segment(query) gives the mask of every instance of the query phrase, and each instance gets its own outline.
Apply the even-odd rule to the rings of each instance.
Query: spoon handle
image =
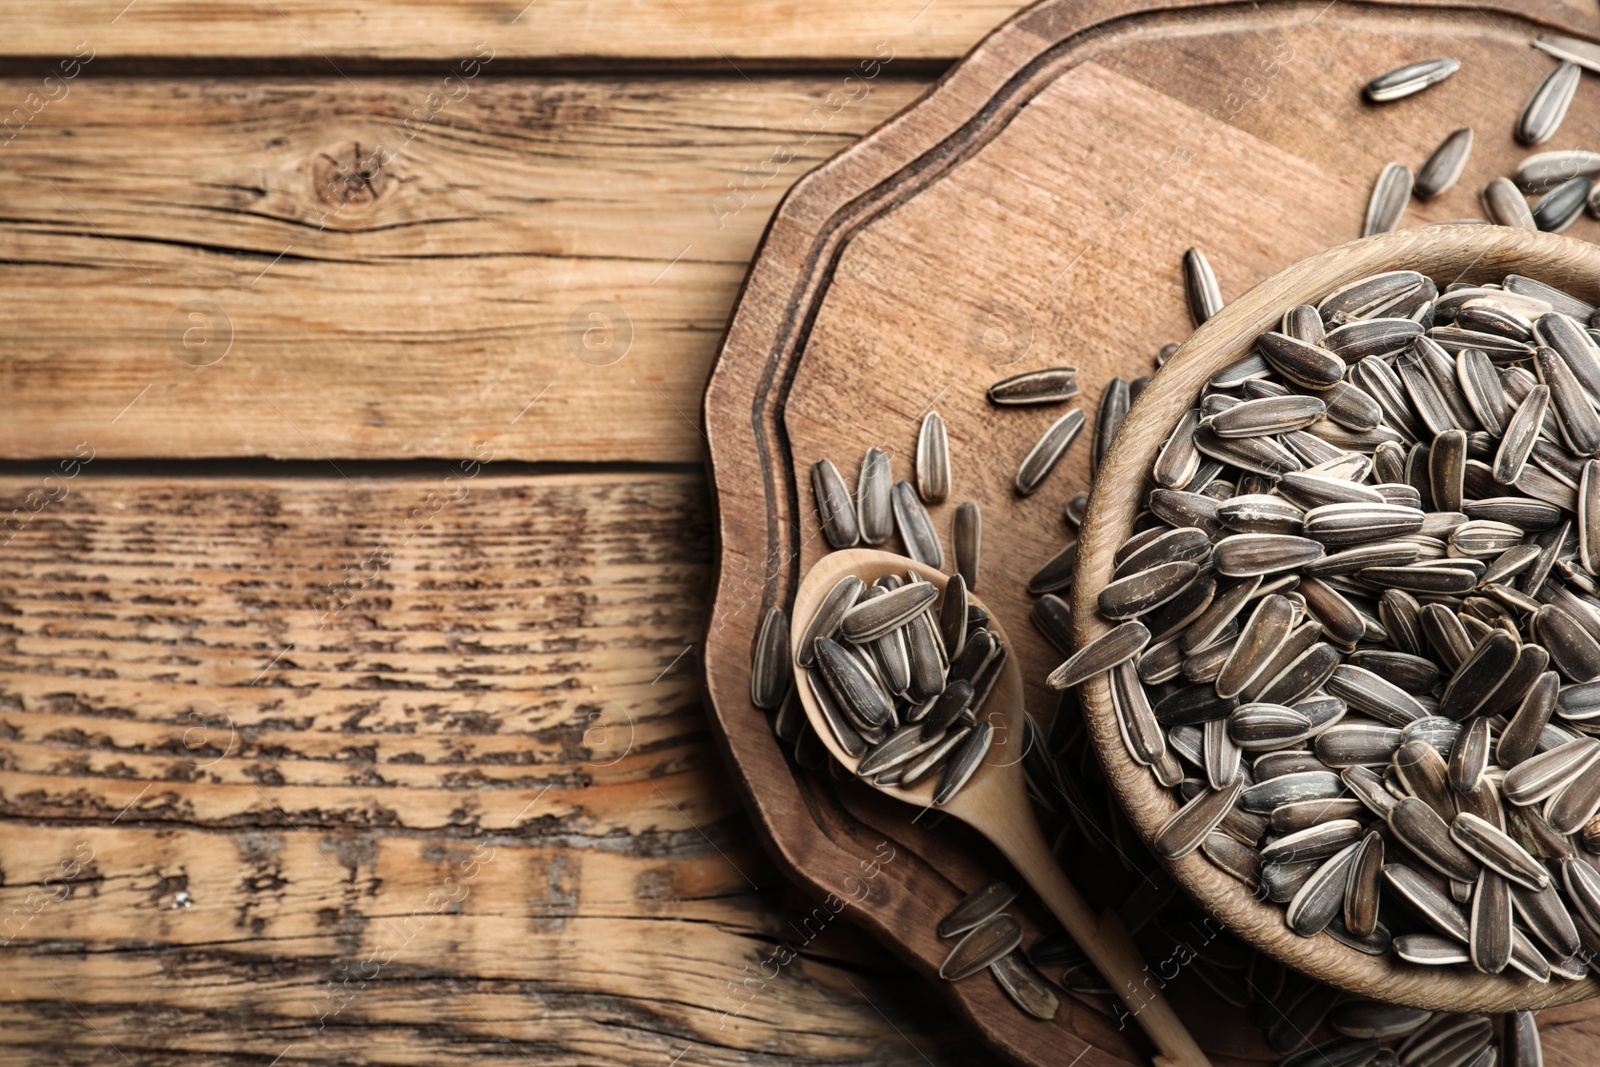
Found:
[[[1156,1046],[1155,1067],[1210,1067],[1210,1062],[1161,993],[1139,950],[1114,910],[1097,917],[1062,871],[1048,847],[1031,813],[1025,810],[1009,821],[1008,832],[990,837],[1065,928],[1120,997],[1126,1009],[1118,1016],[1119,1030],[1131,1015]]]

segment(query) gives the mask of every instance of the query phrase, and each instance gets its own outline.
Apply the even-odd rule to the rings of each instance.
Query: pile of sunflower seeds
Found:
[[[1423,965],[1469,965],[1489,974],[1510,968],[1541,982],[1586,976],[1585,952],[1600,948],[1600,739],[1600,547],[1600,345],[1584,324],[1595,308],[1570,295],[1513,274],[1497,285],[1437,287],[1418,272],[1395,271],[1350,283],[1313,306],[1290,308],[1249,354],[1216,374],[1156,458],[1145,510],[1116,556],[1115,579],[1099,592],[1099,611],[1118,625],[1065,661],[1049,678],[1058,689],[1107,676],[1128,754],[1185,802],[1155,838],[1156,852],[1171,860],[1201,849],[1218,867],[1285,906],[1285,922],[1301,937],[1326,933],[1358,949]]]
[[[994,725],[978,716],[998,677],[1008,652],[986,625],[987,615],[969,600],[963,575],[952,575],[943,593],[912,571],[903,579],[891,573],[869,585],[856,575],[846,575],[829,591],[802,636],[797,663],[840,748],[859,761],[854,773],[878,787],[910,787],[938,773],[933,804],[943,806],[965,786],[993,744]],[[790,669],[783,647],[770,648],[785,673]]]

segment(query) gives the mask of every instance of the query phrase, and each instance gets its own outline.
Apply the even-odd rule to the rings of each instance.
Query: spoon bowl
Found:
[[[1097,916],[1061,870],[1039,828],[1027,797],[1022,768],[1024,690],[1017,659],[1009,653],[1000,665],[1000,674],[979,713],[995,729],[995,738],[981,766],[955,795],[939,807],[988,838],[1031,886],[1124,1001],[1127,1013],[1140,1024],[1160,1052],[1153,1058],[1157,1067],[1205,1067],[1210,1062],[1159,992],[1148,988],[1144,960],[1114,910]],[[853,774],[859,761],[840,744],[797,659],[806,627],[836,582],[852,574],[870,583],[886,575],[912,575],[932,583],[942,596],[950,578],[938,570],[892,553],[870,549],[852,549],[826,554],[803,579],[796,594],[791,625],[797,693],[810,723],[832,756]],[[911,787],[875,786],[880,792],[918,807],[932,807],[938,776],[929,774]],[[987,627],[1008,651],[1011,647],[998,620],[991,614]],[[982,606],[976,595],[970,602]]]

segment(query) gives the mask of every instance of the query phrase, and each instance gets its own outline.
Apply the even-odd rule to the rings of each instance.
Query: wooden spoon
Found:
[[[1122,999],[1130,1016],[1134,1017],[1159,1050],[1153,1061],[1159,1067],[1208,1067],[1209,1060],[1157,989],[1148,988],[1146,964],[1115,910],[1096,916],[1061,870],[1035,820],[1027,795],[1021,764],[1023,687],[1015,653],[1005,659],[999,677],[982,710],[995,729],[995,741],[983,765],[943,808],[990,840],[1039,896]],[[949,576],[894,553],[868,549],[853,549],[826,554],[806,575],[795,596],[792,631],[796,647],[825,596],[845,575],[854,574],[869,583],[884,575],[914,572],[943,591]],[[853,772],[859,760],[842,749],[804,676],[798,676],[796,688],[809,721],[834,757]],[[911,788],[877,787],[886,794],[916,806],[930,807],[938,775],[931,774]],[[1012,649],[996,619],[991,615],[988,627],[1008,649]]]

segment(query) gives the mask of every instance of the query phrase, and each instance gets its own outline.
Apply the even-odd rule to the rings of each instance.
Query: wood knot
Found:
[[[387,150],[380,144],[364,146],[358,142],[332,152],[319,152],[312,162],[313,191],[319,200],[336,210],[370,204],[381,196],[388,182],[388,171],[384,164],[388,158]]]

